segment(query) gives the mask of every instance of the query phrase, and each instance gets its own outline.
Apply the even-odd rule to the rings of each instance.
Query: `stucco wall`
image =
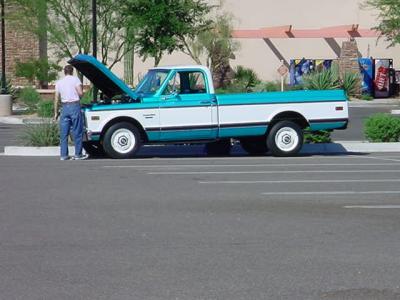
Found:
[[[234,15],[236,29],[256,29],[264,27],[291,25],[295,28],[308,29],[342,25],[359,24],[361,28],[370,28],[376,25],[376,12],[360,8],[360,1],[354,0],[304,0],[300,1],[286,0],[277,1],[273,0],[225,0],[224,9]],[[236,54],[236,59],[232,61],[232,65],[243,65],[253,69],[265,80],[274,80],[279,78],[276,69],[280,66],[280,62],[263,40],[253,39],[240,39],[241,49]],[[293,58],[336,58],[337,56],[324,39],[271,39],[275,46],[288,61]],[[399,47],[387,49],[387,44],[382,40],[378,42],[375,38],[356,39],[362,56],[393,58],[395,66],[400,68],[400,54]],[[189,57],[183,54],[176,53],[162,58],[161,65],[182,64],[193,63]],[[143,74],[147,68],[154,64],[151,59],[143,63],[140,58],[136,57],[135,76]],[[122,65],[118,65],[115,70],[121,77],[123,73]],[[340,46],[345,39],[335,39]]]

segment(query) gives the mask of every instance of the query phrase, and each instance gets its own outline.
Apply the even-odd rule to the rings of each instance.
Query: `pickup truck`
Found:
[[[78,55],[69,62],[101,91],[101,100],[82,108],[85,121],[85,137],[84,148],[89,154],[94,155],[103,152],[111,158],[133,158],[143,144],[192,143],[206,143],[207,152],[212,155],[229,155],[232,139],[238,140],[245,151],[251,154],[262,154],[269,151],[276,156],[293,156],[299,152],[303,144],[303,132],[306,128],[311,131],[345,129],[348,123],[348,111],[347,98],[343,90],[270,92],[216,95],[209,69],[203,66],[181,66],[159,67],[150,69],[138,85],[136,89],[132,89],[95,58],[87,55]]]

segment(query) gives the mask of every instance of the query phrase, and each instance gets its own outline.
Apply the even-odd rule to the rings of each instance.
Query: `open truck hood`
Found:
[[[92,56],[80,54],[68,61],[68,62],[93,83],[94,87],[95,86],[108,97],[111,98],[118,95],[127,95],[133,99],[137,99],[137,95],[133,90],[114,74],[104,65]]]

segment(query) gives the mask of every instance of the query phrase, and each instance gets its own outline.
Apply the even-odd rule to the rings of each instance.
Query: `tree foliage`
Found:
[[[164,53],[170,54],[176,50],[183,50],[185,45],[184,42],[186,38],[193,38],[200,32],[206,29],[210,22],[205,18],[212,8],[203,0],[122,0],[129,26],[137,29],[135,33],[135,42],[139,55],[145,59],[149,57],[153,57],[155,61],[155,65],[158,65]]]
[[[393,46],[400,43],[400,2],[397,0],[366,0],[363,6],[366,8],[370,8],[378,10],[378,17],[379,23],[374,29],[378,30],[385,39],[389,42],[389,46]]]
[[[206,65],[212,69],[210,70],[216,70],[227,59],[231,59],[235,57],[235,53],[239,48],[239,43],[234,41],[232,38],[233,22],[232,17],[228,14],[224,13],[215,16],[211,21],[211,23],[208,29],[201,32],[192,39],[187,39],[185,46],[185,53],[189,55],[196,63]]]
[[[213,79],[215,87],[226,87],[232,83],[234,72],[230,66],[230,60],[235,58],[235,53],[239,48],[239,42],[232,40],[233,20],[232,16],[226,13],[218,14],[211,18],[211,24],[208,29],[197,34],[195,38],[185,40],[185,47],[184,52],[192,58],[196,63],[208,66],[213,74]]]
[[[48,82],[53,81],[57,78],[58,72],[60,72],[62,68],[57,65],[57,64],[50,62],[46,59],[31,59],[25,62],[21,62],[17,61],[16,66],[16,76],[26,78],[29,82],[29,83],[33,85],[36,79],[39,82]]]
[[[90,54],[92,47],[92,26],[91,28],[92,12],[91,1],[84,0],[10,0],[19,7],[13,15],[12,19],[25,29],[37,35],[43,34],[43,24],[46,24],[47,37],[50,47],[59,58],[71,58],[77,53]],[[133,41],[134,36],[131,35],[132,30],[127,27],[126,19],[128,15],[123,11],[119,0],[97,0],[98,20],[98,43],[102,58],[102,62],[111,68],[122,59],[126,51],[130,51],[133,47]],[[46,5],[47,19],[43,21],[43,2]]]

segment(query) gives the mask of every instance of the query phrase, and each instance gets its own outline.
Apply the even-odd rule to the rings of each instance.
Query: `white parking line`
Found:
[[[102,168],[190,168],[194,167],[207,168],[217,167],[215,168],[224,167],[294,167],[317,166],[400,166],[400,163],[359,163],[361,164],[353,163],[349,164],[341,163],[332,163],[310,164],[306,164],[303,163],[299,164],[218,164],[220,165],[212,164],[207,164],[203,165],[197,164],[188,164],[154,165],[107,165]]]
[[[400,159],[396,159],[392,158],[381,157],[369,156],[369,158],[377,160],[390,161],[396,162],[400,162]],[[358,155],[357,157],[359,157]]]
[[[317,192],[266,192],[261,194],[264,195],[284,195],[289,196],[291,195],[295,196],[304,195],[373,195],[378,194],[376,195],[387,194],[400,194],[400,191],[358,191],[334,191],[336,192],[330,191],[319,191]]]
[[[373,179],[369,180],[368,179],[364,180],[274,180],[244,181],[200,181],[197,183],[202,184],[256,184],[260,183],[273,184],[277,183],[278,184],[282,183],[286,184],[293,183],[368,183],[391,182],[400,182],[400,179]]]
[[[352,206],[345,206],[342,208],[351,209],[357,208],[368,209],[399,209],[400,207],[400,205],[354,205]]]
[[[148,172],[147,175],[209,175],[213,174],[217,175],[222,174],[295,174],[316,173],[320,173],[324,174],[329,173],[400,173],[400,170],[300,170],[278,171],[273,171],[206,171],[184,172],[176,171],[178,172]]]

